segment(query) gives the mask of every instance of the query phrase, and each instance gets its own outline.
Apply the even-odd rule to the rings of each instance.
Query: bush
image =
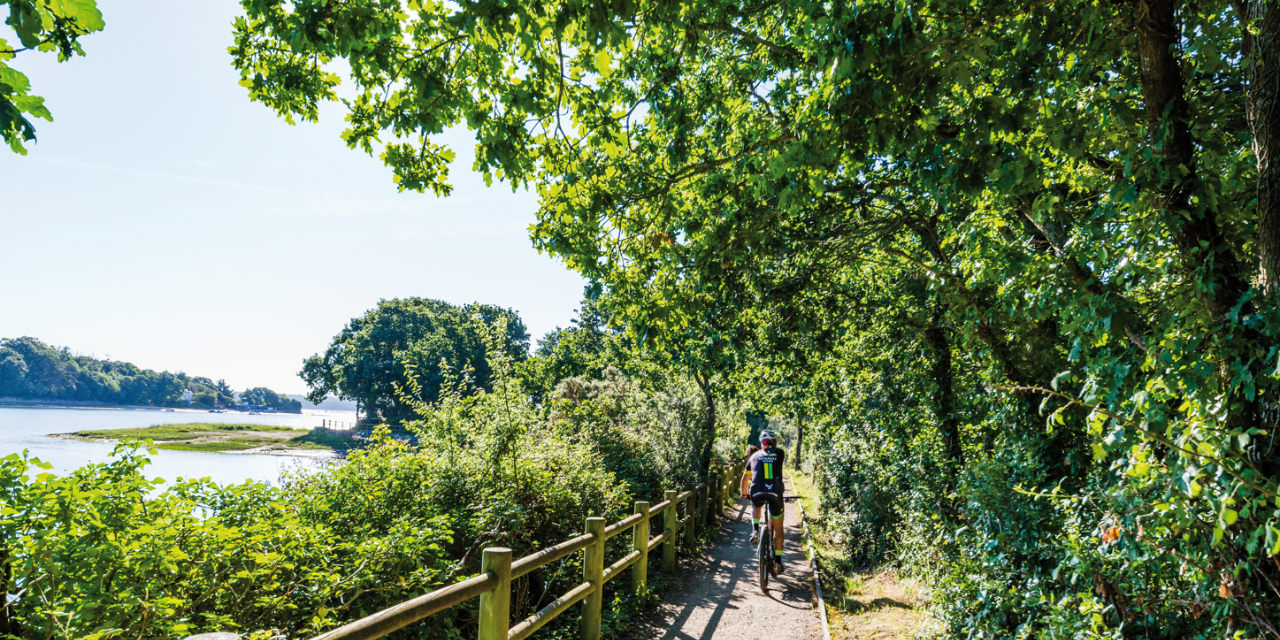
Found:
[[[492,377],[487,389],[468,386],[466,371],[448,377],[436,402],[416,401],[412,382],[401,392],[419,418],[406,425],[419,444],[379,426],[364,449],[350,452],[345,462],[320,471],[287,473],[278,489],[254,482],[224,487],[205,480],[181,480],[163,487],[143,474],[148,461],[138,441],[117,446],[110,463],[89,465],[63,477],[39,472],[41,462],[12,454],[0,461],[0,530],[13,574],[12,634],[21,638],[180,638],[202,632],[231,631],[253,638],[312,636],[475,574],[484,546],[508,546],[519,557],[580,534],[588,515],[616,521],[630,515],[634,500],[661,501],[663,489],[687,487],[697,481],[703,408],[696,388],[673,377],[669,390],[644,391],[615,372],[593,384],[599,393],[553,399],[537,405],[515,377],[512,358],[495,346],[488,354]],[[519,578],[513,586],[513,617],[526,616],[580,582],[580,553]],[[475,634],[474,601],[406,628],[399,637],[433,640]],[[608,586],[611,628],[620,632],[634,603],[623,579]],[[570,634],[577,617],[569,615],[539,632],[550,638]],[[631,550],[622,535],[607,546],[609,563]]]
[[[299,495],[254,482],[225,487],[203,480],[179,480],[162,491],[142,473],[148,461],[133,443],[118,446],[110,463],[88,465],[63,478],[33,471],[46,465],[17,455],[6,456],[0,465],[4,502],[0,530],[9,549],[16,599],[10,605],[16,636],[28,638],[100,638],[181,637],[205,631],[232,631],[251,636],[311,636],[340,623],[442,585],[450,565],[438,540],[448,540],[449,532],[440,519],[384,521],[372,535],[347,536],[321,518],[294,507],[290,498]],[[449,636],[424,630],[415,637],[440,638]]]

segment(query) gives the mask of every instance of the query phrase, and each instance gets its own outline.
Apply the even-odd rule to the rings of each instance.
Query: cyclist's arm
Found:
[[[740,495],[748,495],[750,480],[750,472],[745,472],[742,477],[740,484]]]

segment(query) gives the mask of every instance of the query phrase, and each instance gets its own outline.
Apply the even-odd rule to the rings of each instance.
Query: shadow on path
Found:
[[[820,622],[812,606],[811,575],[801,548],[801,532],[798,524],[798,509],[788,505],[786,516],[786,542],[784,554],[788,573],[770,579],[768,593],[760,593],[753,549],[748,543],[751,528],[749,503],[739,499],[721,520],[712,545],[702,557],[680,560],[677,586],[662,597],[664,601],[625,637],[664,640],[816,640],[821,638]]]

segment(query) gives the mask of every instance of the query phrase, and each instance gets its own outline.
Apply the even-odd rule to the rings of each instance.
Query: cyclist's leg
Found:
[[[774,496],[771,502],[770,508],[772,519],[773,539],[775,554],[775,558],[780,558],[782,554],[784,541],[784,503],[781,497]]]
[[[752,544],[754,545],[759,535],[759,527],[761,507],[764,503],[764,496],[760,495],[755,495],[751,497],[752,507],[752,532],[750,538]]]

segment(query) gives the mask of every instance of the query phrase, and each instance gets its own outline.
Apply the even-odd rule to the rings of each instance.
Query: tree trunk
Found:
[[[1280,166],[1275,157],[1280,151],[1280,8],[1265,0],[1235,2],[1237,17],[1242,23],[1243,54],[1250,60],[1246,113],[1251,131],[1258,175],[1257,188],[1257,234],[1259,265],[1258,284],[1267,295],[1274,295],[1280,283]]]
[[[1212,286],[1203,288],[1199,298],[1214,320],[1223,321],[1248,288],[1239,261],[1223,238],[1212,207],[1200,212],[1192,206],[1191,199],[1197,181],[1195,147],[1189,121],[1190,115],[1177,52],[1180,36],[1175,12],[1176,0],[1135,0],[1134,5],[1143,98],[1153,147],[1160,162],[1159,188],[1163,216],[1181,256],[1184,270],[1193,278],[1202,267],[1208,269],[1208,281]]]
[[[931,373],[935,386],[933,401],[933,410],[938,420],[944,453],[948,463],[949,484],[954,487],[955,476],[964,463],[963,449],[961,445],[954,389],[954,381],[950,348],[945,329],[942,325],[943,313],[942,306],[938,305],[925,332],[925,338],[933,353]]]
[[[802,460],[804,438],[805,416],[802,412],[798,417],[797,438],[797,442],[795,452],[795,464],[793,468],[799,470]]]
[[[1205,282],[1197,286],[1202,304],[1215,322],[1224,324],[1231,321],[1229,315],[1250,287],[1244,268],[1222,235],[1212,203],[1200,211],[1190,203],[1197,181],[1195,147],[1190,125],[1190,115],[1177,53],[1180,37],[1176,15],[1176,0],[1134,0],[1141,82],[1152,146],[1160,163],[1159,190],[1163,201],[1161,214],[1181,255],[1183,269],[1192,282]],[[1238,390],[1229,397],[1227,424],[1230,429],[1244,430],[1252,426],[1259,415],[1258,399],[1249,400]],[[1262,338],[1256,330],[1244,326],[1240,341],[1243,345],[1256,344]],[[1254,304],[1245,302],[1240,315],[1255,313]],[[1231,353],[1220,353],[1219,358],[1224,364],[1232,360]],[[1255,49],[1262,45],[1256,41],[1245,45]],[[1274,74],[1275,66],[1259,72]],[[1273,221],[1267,233],[1276,234]],[[1256,373],[1261,364],[1256,361],[1252,366]],[[1224,370],[1227,380],[1232,373]],[[1268,79],[1265,86],[1274,86]]]
[[[707,409],[704,425],[703,444],[700,462],[699,475],[708,478],[711,461],[713,446],[716,434],[716,408],[712,390],[710,376],[704,378],[695,373],[694,378],[703,394]]]

